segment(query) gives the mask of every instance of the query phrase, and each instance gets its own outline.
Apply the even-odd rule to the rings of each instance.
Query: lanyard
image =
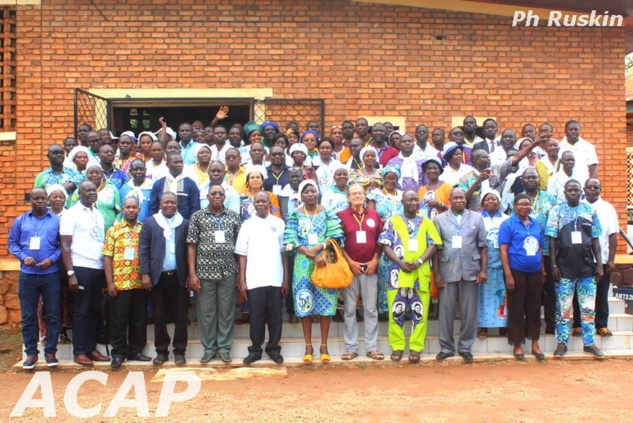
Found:
[[[281,171],[277,177],[274,172],[273,173],[271,169],[271,173],[274,178],[275,178],[276,184],[277,185],[279,185],[279,181],[285,172],[285,169]]]
[[[44,223],[44,217],[47,215],[45,215],[40,219],[35,218],[33,215],[34,214],[31,214],[31,218],[33,223],[33,225],[35,228],[35,237],[39,236],[38,235],[38,233]],[[38,219],[40,222],[39,226],[37,225]]]
[[[221,218],[218,220],[211,212],[210,215],[211,219],[215,222],[218,228],[218,230],[221,230],[221,226],[226,216],[224,213]]]
[[[361,163],[354,157],[353,159],[355,164],[357,165],[358,169],[363,169],[363,167],[362,163]]]
[[[356,213],[354,212],[352,212],[352,215],[356,221],[359,225],[359,231],[362,231],[362,224],[364,220],[365,216],[365,215],[364,211],[361,215],[361,219],[360,220],[356,217]]]
[[[417,236],[417,233],[419,228],[415,224],[415,217],[411,220],[403,216],[404,220],[406,224],[409,235],[412,238]]]
[[[133,227],[131,229],[127,230],[124,229],[124,232],[127,236],[129,240],[133,240],[133,234],[134,232],[135,234],[138,223],[138,220]]]

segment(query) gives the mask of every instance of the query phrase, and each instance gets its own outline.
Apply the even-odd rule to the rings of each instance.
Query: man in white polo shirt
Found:
[[[261,191],[254,197],[254,206],[257,214],[243,223],[236,242],[235,251],[239,258],[238,286],[240,291],[247,295],[250,308],[250,336],[252,344],[249,348],[249,355],[243,360],[244,364],[250,364],[261,359],[262,355],[262,347],[265,337],[265,320],[268,320],[269,339],[265,349],[270,358],[277,364],[281,364],[284,360],[280,353],[281,348],[279,344],[282,330],[282,300],[288,291],[289,279],[287,257],[281,254],[285,227],[283,220],[269,213],[270,201],[269,193]]]
[[[565,136],[560,143],[560,155],[566,151],[573,151],[576,162],[576,167],[574,171],[574,178],[583,183],[589,178],[598,178],[598,159],[596,153],[595,147],[590,143],[579,136],[580,132],[580,127],[578,121],[570,120],[565,125]]]
[[[105,237],[103,216],[96,207],[97,195],[97,188],[92,182],[85,180],[78,184],[79,202],[68,210],[63,213],[60,225],[62,259],[67,270],[69,287],[72,297],[74,306],[73,315],[73,332],[72,336],[74,360],[77,364],[85,366],[92,366],[94,361],[110,361],[109,357],[104,356],[96,350],[98,325],[101,296],[105,283],[104,265],[102,253]]]

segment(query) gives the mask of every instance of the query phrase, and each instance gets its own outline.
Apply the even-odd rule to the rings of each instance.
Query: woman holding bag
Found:
[[[311,343],[312,335],[312,316],[319,316],[321,329],[320,361],[325,364],[330,361],[327,342],[331,316],[335,315],[337,302],[337,290],[319,288],[313,284],[311,278],[315,266],[324,266],[326,263],[319,253],[331,245],[331,240],[337,241],[339,245],[343,246],[344,239],[340,220],[333,210],[327,210],[322,206],[318,204],[318,185],[311,178],[300,183],[298,190],[303,206],[289,212],[284,237],[284,249],[286,254],[295,254],[292,288],[295,305],[295,315],[301,319],[306,346],[303,362],[308,365],[312,363],[314,350]]]

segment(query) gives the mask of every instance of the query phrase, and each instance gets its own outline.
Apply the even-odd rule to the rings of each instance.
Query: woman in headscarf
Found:
[[[426,184],[421,187],[418,191],[418,196],[420,199],[420,214],[432,220],[436,215],[445,212],[450,206],[450,200],[449,202],[450,192],[454,188],[447,183],[440,180],[440,176],[444,172],[441,162],[438,158],[430,158],[423,163],[422,168],[427,180]]]
[[[75,169],[85,177],[86,175],[86,170],[89,164],[98,164],[96,160],[92,159],[92,163],[90,163],[92,156],[88,148],[83,146],[77,146],[70,152],[67,158],[72,164]]]
[[[463,148],[454,142],[450,142],[445,145],[443,157],[446,164],[444,170],[439,179],[453,187],[457,186],[461,177],[474,169],[470,166],[463,163]]]
[[[344,136],[342,126],[332,126],[330,137],[334,143],[334,149],[333,147],[332,157],[342,163],[346,163],[351,158],[351,154],[348,148],[343,144]]]
[[[335,240],[343,247],[344,238],[340,220],[334,210],[326,208],[318,204],[318,184],[310,179],[300,183],[299,191],[303,205],[297,209],[289,212],[284,236],[285,254],[295,254],[292,289],[295,302],[295,314],[301,319],[306,346],[303,360],[304,364],[312,364],[314,351],[312,344],[312,316],[320,316],[321,341],[320,352],[320,359],[322,363],[328,363],[330,359],[327,343],[331,316],[335,315],[337,302],[337,290],[316,287],[310,279],[315,266],[325,266],[325,259],[318,253],[332,245],[330,240]]]
[[[357,184],[362,185],[367,194],[371,191],[376,188],[382,189],[383,184],[381,172],[377,165],[377,151],[372,147],[364,147],[361,151],[359,155],[363,165],[363,169],[350,169],[350,180],[352,184]]]
[[[97,208],[103,216],[104,220],[104,225],[105,233],[113,225],[114,221],[120,218],[122,208],[119,190],[105,178],[102,168],[98,165],[90,165],[87,170],[87,179],[91,181],[97,188]],[[71,198],[69,207],[74,205],[79,201],[78,194],[78,189],[73,194]]]
[[[246,145],[239,148],[242,164],[247,164],[251,161],[250,150],[251,146],[256,143],[262,144],[263,134],[263,128],[259,125],[252,121],[245,123],[243,128],[245,136],[246,141]],[[266,155],[269,153],[269,148],[263,144]]]
[[[319,142],[319,137],[316,131],[311,130],[307,130],[302,134],[300,142],[307,148],[307,157],[310,161],[311,165],[315,167],[319,166],[321,163],[317,146]]]
[[[334,184],[330,188],[326,188],[323,192],[321,203],[326,209],[334,209],[336,213],[349,207],[349,203],[347,199],[348,183],[349,177],[347,167],[342,166],[337,168],[333,177]]]
[[[59,343],[66,344],[71,341],[67,334],[67,330],[72,328],[72,313],[70,301],[68,299],[68,280],[67,271],[61,259],[59,261],[60,270],[61,302],[61,329],[59,337]],[[62,185],[57,184],[46,187],[46,190],[51,211],[61,218],[63,212],[68,201],[68,194]],[[47,321],[42,299],[40,297],[40,302],[38,305],[38,319],[40,319],[40,332],[42,337],[46,337],[46,325]]]
[[[262,143],[268,151],[274,144],[274,136],[280,132],[279,127],[275,122],[267,121],[261,124],[261,129],[263,137]]]
[[[499,230],[501,223],[510,216],[500,212],[500,196],[498,192],[493,190],[483,194],[481,199],[482,215],[487,235],[488,261],[487,273],[489,278],[485,284],[479,284],[478,295],[478,325],[479,329],[478,338],[483,339],[488,338],[488,328],[505,328],[499,332],[504,332],[507,325],[507,299],[504,276],[499,248]]]
[[[389,135],[388,140],[389,144],[393,147],[399,150],[400,150],[400,144],[401,138],[404,134],[404,133],[400,131],[395,130]]]
[[[332,153],[334,146],[334,142],[329,138],[323,138],[319,143],[318,148],[320,165],[316,169],[317,180],[319,185],[320,192],[325,192],[331,188],[333,183],[333,177],[336,170],[337,169],[344,166],[339,161],[332,158]]]
[[[140,159],[147,163],[148,162],[153,159],[152,152],[152,144],[154,141],[158,141],[158,138],[151,132],[146,131],[139,134],[139,141],[140,151],[138,155]]]
[[[310,163],[305,161],[309,160],[307,147],[303,143],[298,143],[291,146],[290,151],[290,155],[293,161],[291,167],[301,169],[303,174],[303,180],[311,179],[318,183],[316,172]]]
[[[398,181],[400,177],[400,169],[396,166],[388,165],[382,171],[383,188],[374,188],[367,196],[368,209],[376,210],[379,214],[383,223],[392,217],[403,213],[402,196],[403,192],[397,188]],[[378,267],[378,305],[379,321],[388,321],[388,310],[386,282],[389,277],[389,260],[385,254],[381,254]]]

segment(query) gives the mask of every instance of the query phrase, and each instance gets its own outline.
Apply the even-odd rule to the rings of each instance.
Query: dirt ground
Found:
[[[633,377],[633,361],[624,360],[590,361],[549,361],[545,363],[490,362],[465,365],[461,363],[387,366],[277,368],[268,374],[262,369],[238,369],[218,371],[211,369],[183,369],[195,373],[203,380],[201,389],[197,396],[189,401],[172,404],[166,421],[193,422],[213,421],[286,422],[422,421],[427,422],[563,422],[580,421],[603,422],[633,422],[633,397],[630,388]],[[57,421],[112,421],[129,422],[157,420],[155,416],[163,384],[161,377],[165,371],[145,370],[144,375],[150,418],[137,417],[135,409],[121,408],[114,418],[102,417],[128,373],[127,369],[116,372],[105,371],[108,377],[106,387],[95,381],[87,381],[79,391],[79,403],[84,409],[102,403],[99,415],[91,419],[72,418],[65,409],[64,395],[69,382],[82,372],[56,369],[51,372]],[[34,374],[12,369],[2,363],[15,358],[0,354],[0,421],[10,421],[9,415]],[[42,409],[27,409],[22,417],[10,420],[35,422],[44,421]],[[174,391],[179,392],[185,390],[185,383],[178,382]],[[2,350],[8,345],[5,333],[0,339]],[[39,389],[33,398],[41,398]]]

